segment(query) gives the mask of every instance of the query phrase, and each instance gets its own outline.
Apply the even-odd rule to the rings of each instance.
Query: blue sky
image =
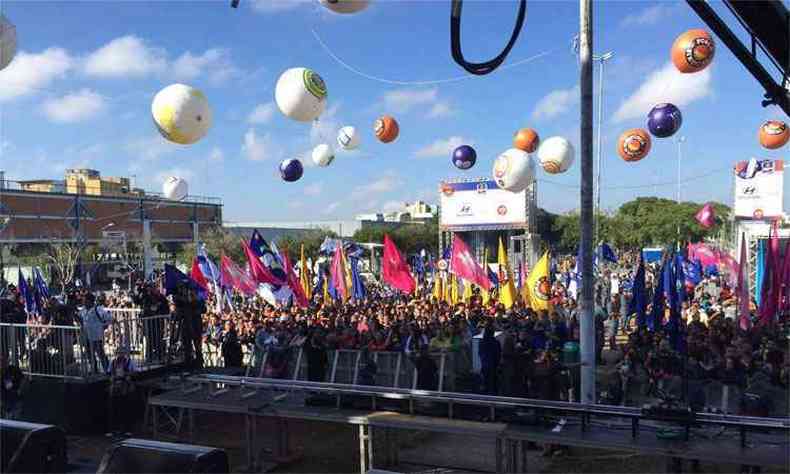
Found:
[[[535,128],[543,138],[562,134],[578,147],[578,65],[570,46],[578,28],[578,1],[530,1],[525,29],[506,64],[547,53],[536,60],[479,78],[425,85],[410,83],[454,78],[464,74],[449,55],[449,1],[374,1],[365,12],[348,16],[332,15],[314,2],[242,0],[239,10],[230,9],[229,1],[25,2],[2,0],[2,12],[17,26],[20,53],[0,75],[0,165],[9,179],[59,178],[67,167],[92,167],[107,175],[136,175],[137,184],[156,191],[168,175],[182,176],[190,182],[190,194],[220,196],[227,221],[351,218],[356,213],[389,209],[417,198],[436,202],[437,184],[443,178],[489,176],[494,158],[510,146],[513,131],[526,125]],[[626,128],[643,127],[649,104],[672,100],[684,113],[682,179],[683,183],[683,200],[732,202],[730,165],[751,157],[784,158],[784,152],[762,150],[756,140],[758,125],[768,118],[785,119],[779,108],[761,108],[762,89],[720,43],[713,65],[701,74],[679,77],[669,65],[669,49],[677,34],[703,24],[684,2],[616,2],[595,2],[595,50],[616,52],[605,68],[602,205],[610,209],[641,194],[675,198],[676,173],[676,147],[670,139],[654,140],[652,153],[640,163],[626,164],[615,154],[615,139]],[[158,90],[176,81],[203,89],[214,112],[214,125],[203,141],[191,146],[172,145],[160,138],[150,119],[150,102]],[[329,102],[318,126],[290,121],[272,105],[275,80],[285,68],[307,66],[321,73],[329,89]],[[466,2],[464,12],[464,54],[472,60],[487,58],[501,50],[511,30],[517,5],[512,2]],[[299,183],[280,181],[276,166],[285,157],[300,157],[308,165],[310,148],[324,141],[333,142],[338,127],[352,124],[364,133],[359,152],[341,153],[329,168],[308,167]],[[579,173],[578,162],[566,174],[552,177],[539,170],[539,206],[558,212],[579,207]],[[372,122],[384,112],[397,117],[402,132],[396,143],[385,145],[374,140]],[[478,152],[478,164],[468,172],[455,171],[448,158],[453,145],[471,143]],[[365,74],[411,84],[397,85],[366,78],[344,68],[323,49],[313,30],[338,58]],[[715,8],[729,19],[721,4]]]

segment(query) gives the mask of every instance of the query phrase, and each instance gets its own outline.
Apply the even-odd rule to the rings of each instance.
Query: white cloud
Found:
[[[662,20],[672,15],[674,9],[674,5],[669,5],[662,3],[646,8],[640,11],[627,16],[620,23],[621,27],[642,26],[648,26],[657,24]]]
[[[0,158],[4,153],[12,151],[13,150],[14,146],[10,141],[6,140],[0,140]]]
[[[165,155],[173,152],[176,149],[159,134],[146,137],[134,139],[127,142],[125,146],[127,152],[143,161],[154,161]],[[133,162],[132,167],[132,171],[138,171],[146,166],[141,163]]]
[[[452,136],[446,139],[440,139],[435,141],[431,144],[423,147],[414,152],[414,156],[420,158],[443,157],[448,157],[453,151],[457,147],[464,144],[471,144],[472,142],[460,136]]]
[[[353,200],[361,200],[369,198],[375,195],[389,192],[394,190],[402,185],[403,181],[395,175],[386,175],[368,184],[356,186],[350,193],[350,198]]]
[[[428,118],[446,118],[452,116],[456,113],[456,110],[452,108],[448,102],[441,101],[443,102],[438,102],[433,105],[427,115]]]
[[[32,54],[24,52],[18,53],[13,61],[4,69],[0,73],[0,102],[6,101],[34,93],[41,89],[46,87],[54,80],[61,77],[74,66],[74,60],[67,51],[61,48],[50,48],[38,54]]]
[[[568,89],[559,89],[551,92],[538,101],[532,113],[532,120],[550,119],[558,116],[564,113],[571,107],[579,102],[580,96],[580,90],[577,85]]]
[[[686,105],[712,95],[711,72],[710,68],[694,74],[681,74],[669,61],[661,68],[652,72],[631,96],[624,100],[613,116],[615,123],[635,118],[644,118],[652,108],[659,103],[669,102],[681,108]]]
[[[223,151],[223,150],[218,147],[213,147],[211,151],[210,152],[208,159],[211,162],[220,162],[224,161],[225,155]]]
[[[282,148],[277,144],[269,133],[264,134],[262,137],[257,135],[254,129],[250,128],[245,134],[241,150],[242,155],[247,159],[251,161],[261,161],[273,158],[276,159],[282,156],[283,152]]]
[[[199,55],[194,55],[189,51],[185,52],[174,61],[168,69],[172,73],[174,77],[184,80],[189,80],[199,77],[208,77],[209,82],[213,84],[221,84],[228,80],[241,75],[241,71],[232,63],[228,49],[212,48]]]
[[[95,117],[105,110],[106,106],[105,99],[97,93],[86,88],[79,91],[71,93],[56,99],[50,99],[43,104],[42,109],[46,117],[51,121],[61,123],[73,123],[88,120]]]
[[[417,106],[434,104],[437,100],[438,96],[438,88],[431,88],[429,89],[399,89],[385,93],[383,97],[384,105],[388,111],[399,113],[405,113]]]
[[[309,2],[311,0],[248,0],[253,11],[260,13],[278,13],[295,9]]]
[[[163,49],[148,46],[142,39],[132,35],[128,35],[113,40],[92,53],[85,59],[84,71],[88,76],[103,77],[141,77],[167,70],[166,54]]]
[[[383,203],[381,207],[381,212],[393,212],[401,210],[403,207],[403,202],[396,200],[390,200]]]
[[[338,102],[331,106],[324,112],[318,120],[313,122],[310,132],[310,137],[312,144],[326,143],[334,147],[337,132],[341,126],[340,122],[337,116],[342,103]]]
[[[247,122],[251,124],[267,124],[271,121],[274,116],[275,109],[275,105],[272,101],[267,103],[257,105],[253,111],[249,114],[247,118]]]
[[[313,184],[305,186],[303,191],[306,196],[316,196],[320,195],[323,191],[323,182],[318,182]]]

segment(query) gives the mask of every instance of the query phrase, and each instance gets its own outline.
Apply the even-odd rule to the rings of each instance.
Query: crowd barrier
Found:
[[[179,358],[175,352],[177,331],[168,314],[141,319],[139,309],[124,309],[108,308],[110,318],[101,345],[88,340],[81,326],[0,323],[0,352],[6,356],[10,363],[19,367],[30,376],[82,379],[106,376],[110,362],[123,350],[127,350],[137,370],[147,370],[171,364]]]

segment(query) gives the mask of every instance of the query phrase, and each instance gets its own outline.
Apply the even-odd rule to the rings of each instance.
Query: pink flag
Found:
[[[780,288],[782,284],[782,274],[783,266],[780,261],[778,231],[778,221],[774,221],[770,231],[769,241],[767,247],[766,252],[762,286],[759,312],[761,324],[770,324],[774,319],[778,310],[780,294]]]
[[[720,267],[725,270],[725,272],[727,275],[727,282],[730,288],[735,289],[738,285],[738,280],[739,268],[738,263],[729,253],[721,252],[720,255]]]
[[[779,301],[778,310],[781,314],[790,310],[790,239],[785,246],[784,260],[782,266]]]
[[[342,242],[338,241],[333,259],[331,263],[330,271],[330,275],[332,279],[332,283],[335,289],[341,297],[344,302],[350,297],[349,290],[347,283],[347,271],[345,265],[345,260],[342,247]]]
[[[236,289],[248,296],[254,295],[257,290],[257,285],[252,277],[245,271],[240,268],[230,259],[224,254],[221,259],[220,276],[221,286],[227,288],[231,287]]]
[[[703,228],[708,229],[712,227],[715,223],[715,214],[714,209],[710,203],[706,203],[696,214],[695,217],[697,221]]]
[[[738,286],[737,290],[738,300],[738,308],[740,328],[745,331],[749,329],[750,323],[750,292],[748,278],[748,264],[745,233],[742,236],[740,259],[740,265],[738,275]]]
[[[700,260],[701,264],[705,267],[718,264],[720,256],[718,251],[709,247],[706,245],[701,243],[695,244],[688,244],[688,258],[692,261],[696,259]]]
[[[242,244],[250,269],[250,273],[257,283],[267,283],[280,286],[283,282],[278,279],[266,268],[258,257],[254,253],[247,243],[242,239]]]
[[[452,246],[451,266],[452,270],[456,275],[485,289],[489,290],[492,286],[486,272],[474,257],[470,250],[463,240],[456,233],[454,236]]]
[[[411,273],[407,264],[402,255],[394,243],[386,233],[384,236],[384,248],[382,266],[383,281],[395,288],[406,293],[413,293],[415,290],[415,280]]]
[[[305,308],[308,306],[308,301],[303,289],[298,278],[295,274],[287,254],[287,250],[281,253],[281,256],[283,261],[284,271],[286,272],[287,282],[292,291],[294,296],[294,300],[300,307]]]

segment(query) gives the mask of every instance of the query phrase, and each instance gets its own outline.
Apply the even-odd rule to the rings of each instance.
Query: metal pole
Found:
[[[151,249],[151,237],[150,220],[146,218],[143,221],[143,237],[144,267],[144,278],[147,279],[151,275],[153,271],[153,267]]]
[[[593,55],[593,60],[600,62],[599,91],[598,123],[597,136],[596,165],[596,187],[595,194],[596,198],[595,217],[595,237],[594,241],[597,242],[601,240],[600,231],[599,218],[601,206],[601,193],[602,145],[602,131],[603,109],[604,73],[605,61],[612,58],[614,53],[610,51],[600,55]]]
[[[592,27],[593,14],[592,9],[592,0],[580,0],[580,30],[579,37],[581,106],[580,151],[581,184],[580,201],[582,272],[581,305],[580,351],[581,361],[581,402],[588,404],[595,403],[596,397],[595,322],[593,318],[593,194],[593,107],[592,52],[593,48]]]
[[[676,201],[679,206],[681,199],[681,144],[685,141],[686,137],[685,136],[681,136],[676,139],[677,147],[677,190]],[[680,221],[678,221],[677,230],[677,237],[678,245],[680,245]]]

